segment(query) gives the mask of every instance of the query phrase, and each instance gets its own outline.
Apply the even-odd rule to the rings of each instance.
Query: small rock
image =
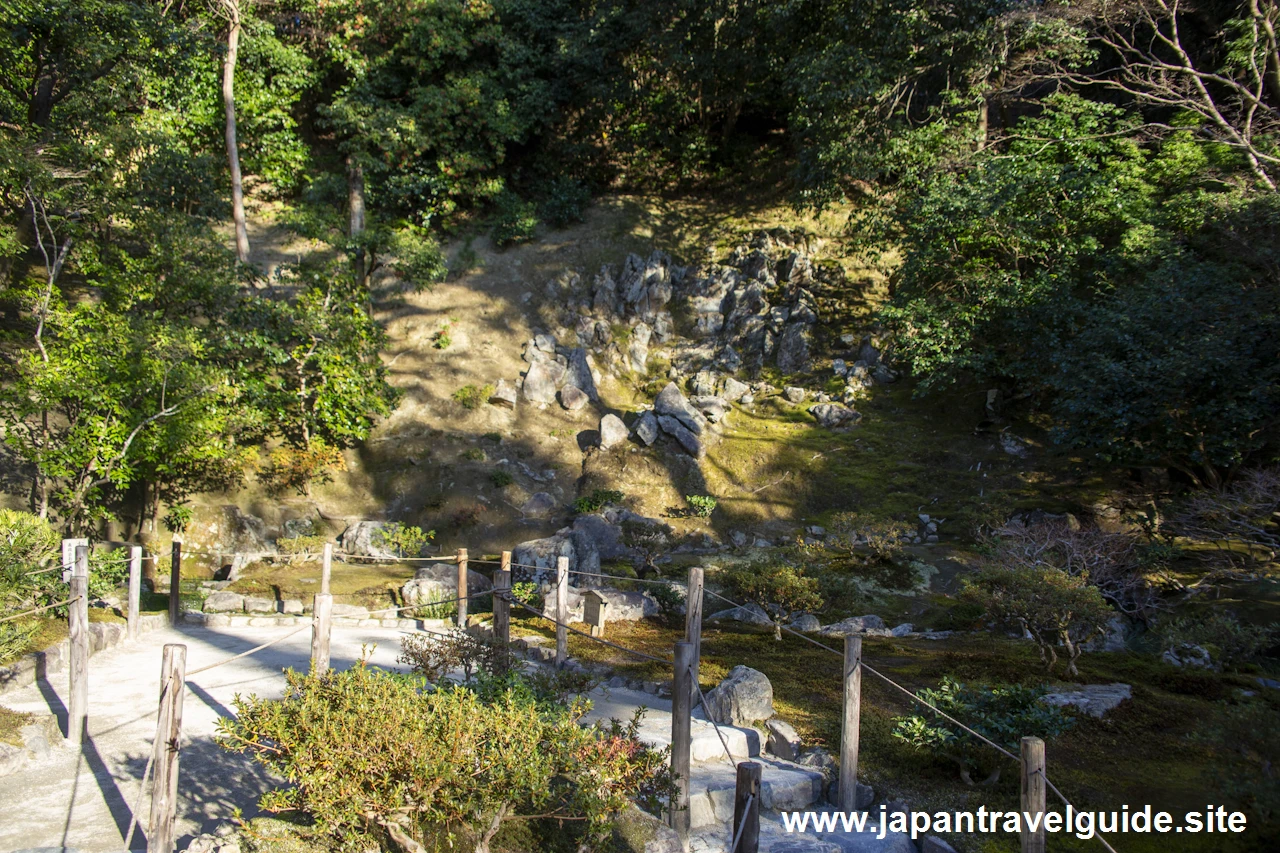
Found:
[[[304,612],[304,605],[301,600],[293,599],[286,599],[281,602],[281,612],[287,615],[302,615]]]
[[[885,623],[879,616],[873,615],[858,617],[850,617],[839,622],[822,627],[819,632],[825,636],[847,636],[853,634],[885,630]]]
[[[847,372],[848,368],[844,359],[834,359],[832,368],[835,375],[839,377],[843,378]]]
[[[516,405],[518,397],[518,392],[514,384],[505,379],[499,379],[495,386],[495,390],[488,400],[491,404],[504,407],[510,409],[514,409]]]
[[[1183,644],[1165,651],[1162,656],[1163,660],[1175,666],[1183,667],[1213,668],[1213,663],[1209,653],[1203,646],[1188,644]]]
[[[910,623],[903,623],[891,629],[891,636],[900,638],[912,633],[914,626]]]
[[[607,450],[625,442],[628,438],[629,432],[624,422],[614,414],[607,414],[601,420],[599,426],[601,448]]]
[[[1256,682],[1264,688],[1280,690],[1280,681],[1273,679],[1262,677],[1256,677]]]
[[[790,724],[782,720],[775,718],[767,721],[765,725],[769,733],[768,742],[768,750],[777,757],[787,761],[795,761],[798,756],[801,744],[800,736]]]
[[[730,532],[730,540],[732,545],[739,548],[744,547],[748,544],[749,540],[747,536],[744,532],[737,530]]]
[[[542,518],[551,513],[557,507],[557,501],[551,494],[544,492],[537,492],[530,496],[520,507],[520,511],[525,517]]]
[[[245,597],[244,602],[244,611],[251,613],[273,613],[277,612],[276,602],[272,599],[257,597]]]
[[[332,606],[332,615],[336,617],[340,617],[360,619],[365,619],[369,618],[369,612],[368,608],[361,606],[335,602]]]
[[[795,404],[802,403],[806,398],[806,390],[797,386],[786,386],[783,391],[783,397],[789,402]]]
[[[637,437],[647,446],[651,446],[658,437],[659,429],[658,420],[652,411],[644,411],[637,420],[633,431]]]
[[[707,617],[707,621],[735,621],[747,624],[766,626],[771,626],[775,623],[764,610],[754,603],[719,611]]]
[[[861,419],[861,414],[845,405],[836,403],[822,403],[811,408],[809,412],[822,427],[831,429],[853,424]]]
[[[699,437],[686,428],[683,422],[672,416],[662,414],[657,420],[662,430],[677,440],[686,452],[697,459],[702,459],[706,453],[706,449]]]
[[[817,539],[825,539],[827,535],[827,531],[824,527],[817,525],[811,525],[806,528],[806,534]]]
[[[578,411],[584,408],[589,402],[589,397],[585,392],[576,386],[572,385],[567,385],[559,391],[559,398],[561,406],[568,411]]]

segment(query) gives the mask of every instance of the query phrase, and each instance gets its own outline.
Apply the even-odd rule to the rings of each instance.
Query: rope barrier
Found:
[[[69,604],[81,598],[77,596],[70,599],[58,602],[7,616],[0,619],[0,623],[6,622],[26,616],[31,615]]]
[[[708,711],[708,720],[713,726],[724,750],[727,760],[731,767],[736,767],[736,763],[717,722],[711,718]],[[692,680],[692,666],[691,669],[691,682],[698,694],[698,696],[705,713],[707,710],[707,706],[705,696],[696,680]]]
[[[636,578],[606,574],[571,570],[567,574],[589,577],[605,578],[635,583],[669,586],[673,585],[677,582],[667,579],[658,579]]]
[[[728,853],[736,853],[740,841],[750,814],[750,810],[755,797],[754,793],[748,795],[743,812],[743,816],[741,821],[738,826],[729,848]]]
[[[493,593],[493,589],[476,593],[441,601],[428,602],[398,607],[386,608],[369,612],[370,616],[380,613],[395,612],[442,606],[476,598],[484,597]],[[348,595],[353,595],[357,593],[348,593]]]
[[[1048,778],[1046,774],[1041,770],[1037,769],[1037,774],[1040,775],[1046,784],[1058,797],[1066,807],[1079,811]],[[1115,849],[1105,839],[1101,834],[1095,832],[1095,836],[1102,845],[1111,853],[1116,853]]]
[[[643,659],[667,665],[672,665],[674,661],[657,657],[619,645],[571,627],[521,602],[513,600],[512,603],[558,626],[563,627],[567,630],[591,640]]]
[[[186,672],[187,678],[207,671],[230,662],[250,655],[267,648],[288,638],[304,630],[310,629],[313,625],[309,622],[296,628],[287,634],[251,649],[218,662]]]

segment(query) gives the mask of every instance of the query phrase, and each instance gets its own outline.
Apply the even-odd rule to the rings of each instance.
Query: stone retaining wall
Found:
[[[0,668],[0,695],[33,684],[39,678],[62,671],[69,660],[69,640],[64,640],[59,643],[41,651],[28,654],[8,665]],[[126,623],[106,622],[89,622],[90,655],[122,644],[128,635]],[[148,614],[139,616],[139,635],[168,626],[168,614]]]
[[[258,627],[297,627],[311,623],[313,617],[278,614],[247,614],[207,613],[200,611],[184,611],[182,621],[211,628]],[[447,620],[419,620],[400,618],[365,618],[333,616],[332,627],[369,627],[400,628],[410,630],[447,630],[454,624]]]

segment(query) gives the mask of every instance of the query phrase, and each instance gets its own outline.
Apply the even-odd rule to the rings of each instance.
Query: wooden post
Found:
[[[172,543],[169,600],[169,614],[171,626],[178,626],[181,617],[180,602],[181,560],[182,540],[176,536]]]
[[[696,695],[699,682],[701,633],[703,610],[704,586],[704,571],[702,567],[691,567],[689,570],[686,600],[686,642],[693,644],[693,661],[691,687]]]
[[[737,846],[728,853],[758,853],[759,845],[759,821],[761,778],[761,765],[750,760],[737,764],[734,812],[733,824],[731,828],[730,844],[742,826]]]
[[[1046,793],[1045,770],[1046,762],[1044,741],[1036,737],[1022,737],[1021,742],[1021,809],[1026,814],[1033,815],[1037,814],[1044,815],[1046,811]],[[1030,831],[1024,822],[1021,834],[1021,853],[1044,853],[1046,847],[1045,832],[1042,819],[1035,832]]]
[[[130,550],[129,567],[129,581],[127,623],[128,636],[130,640],[136,640],[138,636],[138,623],[140,604],[140,594],[142,563],[142,546],[132,546]]]
[[[330,592],[330,585],[332,561],[333,547],[332,543],[326,542],[323,547],[322,556],[322,569],[320,593],[328,595]]]
[[[153,773],[151,810],[148,831],[148,853],[173,853],[175,846],[174,826],[175,822],[185,678],[186,646],[182,644],[166,644],[163,649],[160,701],[156,736],[153,748]]]
[[[839,807],[842,811],[851,812],[855,810],[857,794],[857,776],[859,743],[861,667],[862,640],[861,636],[845,636],[843,676],[844,677],[843,710],[839,778]]]
[[[493,598],[493,628],[495,640],[506,646],[510,644],[510,603],[507,597],[512,586],[510,569],[511,557],[511,551],[502,552],[500,568],[494,575],[493,585],[494,589]]]
[[[69,605],[69,669],[68,722],[67,737],[71,745],[78,747],[82,742],[87,724],[88,660],[90,654],[88,624],[88,546],[76,544],[74,552],[74,562],[69,583],[71,601]]]
[[[684,847],[688,850],[691,819],[689,808],[692,692],[691,684],[693,647],[690,643],[677,641],[674,648],[674,664],[672,698],[671,767],[677,786],[675,802],[671,806],[669,817],[671,827],[677,832]]]
[[[313,629],[311,659],[311,673],[321,675],[329,670],[330,658],[330,642],[333,596],[328,593],[320,593],[314,596],[313,607]]]
[[[61,540],[62,574],[63,583],[69,583],[74,569],[76,550],[78,546],[88,546],[90,541],[86,538],[71,538]]]
[[[466,548],[458,548],[457,553],[457,595],[458,599],[457,606],[457,625],[459,629],[465,630],[467,626],[468,608],[467,598],[468,594],[468,552]]]
[[[557,568],[555,594],[556,604],[556,668],[562,668],[568,660],[567,648],[568,600],[568,557],[560,556],[557,561]]]

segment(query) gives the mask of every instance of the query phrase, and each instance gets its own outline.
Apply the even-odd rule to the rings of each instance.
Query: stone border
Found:
[[[245,614],[211,613],[189,610],[182,613],[184,622],[212,628],[259,627],[301,627],[312,622],[311,615],[300,616],[277,614]],[[420,620],[400,618],[360,618],[333,616],[331,623],[333,627],[362,627],[402,628],[409,630],[447,630],[453,626],[449,620]]]
[[[69,640],[64,640],[41,651],[26,654],[13,663],[0,668],[0,695],[34,684],[39,679],[63,670],[69,659]],[[127,627],[126,623],[106,622],[89,622],[89,633],[90,655],[123,644],[127,638]],[[169,626],[167,614],[148,614],[138,616],[139,635]]]

